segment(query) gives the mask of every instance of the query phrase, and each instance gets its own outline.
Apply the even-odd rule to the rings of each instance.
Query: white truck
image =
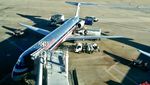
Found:
[[[92,44],[86,44],[86,52],[90,54],[94,52],[94,48],[93,48]]]
[[[75,51],[76,53],[80,53],[81,52],[83,47],[82,44],[83,43],[76,43]]]
[[[99,51],[99,46],[95,43],[78,43],[80,42],[76,43],[75,52],[76,53],[78,53],[85,52],[90,54],[94,52],[95,51],[99,52],[97,51]]]
[[[81,35],[94,36],[101,36],[101,29],[80,29],[82,30],[77,30],[75,35]]]

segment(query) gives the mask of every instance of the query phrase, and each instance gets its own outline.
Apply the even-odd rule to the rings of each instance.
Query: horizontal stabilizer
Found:
[[[81,4],[79,5],[98,5],[94,3],[85,2],[72,2],[66,1],[66,3],[73,5],[78,6],[79,3]]]
[[[81,5],[97,5],[97,4],[86,2],[72,2],[66,1],[66,3],[77,6],[77,9],[75,17],[78,17],[79,16],[80,6]]]
[[[43,35],[46,35],[50,33],[50,31],[40,28],[35,27],[21,23],[18,23],[21,25],[25,27],[34,31]]]

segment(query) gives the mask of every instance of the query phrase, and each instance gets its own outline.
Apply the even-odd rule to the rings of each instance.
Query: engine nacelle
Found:
[[[85,24],[85,21],[84,20],[80,20],[77,25],[78,28],[83,28]]]

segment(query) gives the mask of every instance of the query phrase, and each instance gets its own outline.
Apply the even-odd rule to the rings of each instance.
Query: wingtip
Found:
[[[17,23],[20,25],[25,25],[22,23]]]
[[[140,51],[140,49],[135,49],[138,51]]]
[[[141,53],[143,52],[143,51],[139,49],[136,50]]]

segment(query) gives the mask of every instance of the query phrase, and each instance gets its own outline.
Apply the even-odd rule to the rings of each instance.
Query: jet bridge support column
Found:
[[[43,77],[43,62],[42,64],[43,58],[42,57],[38,57],[37,60],[37,73],[36,71],[37,74],[36,81],[35,85],[42,85]]]
[[[35,71],[36,75],[36,81],[35,85],[43,85],[43,66],[46,62],[46,58],[45,60],[46,56],[47,56],[45,51],[44,51],[40,53],[37,57],[35,61],[36,66],[35,67],[36,71],[35,69],[36,73]]]
[[[67,49],[65,57],[66,57],[65,60],[66,58],[65,63],[66,65],[65,70],[67,78],[68,80],[68,66],[69,60],[68,62],[69,57],[68,53],[68,49]]]

